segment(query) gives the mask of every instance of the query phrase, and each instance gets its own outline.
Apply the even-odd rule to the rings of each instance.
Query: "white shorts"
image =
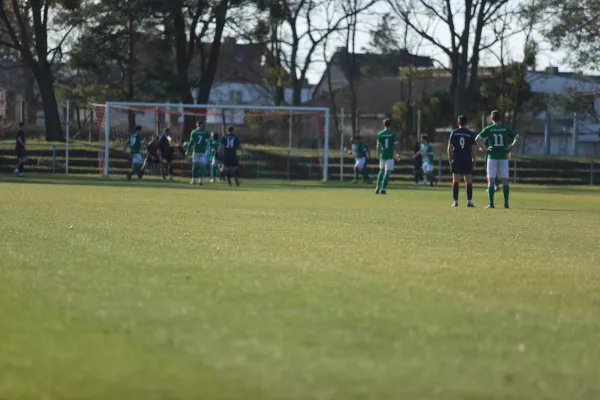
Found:
[[[366,158],[364,157],[360,158],[355,159],[355,167],[356,167],[360,170],[364,169],[366,162]]]
[[[496,160],[488,158],[487,163],[487,178],[495,178],[497,177],[501,179],[509,179],[509,160]]]
[[[392,172],[394,168],[394,160],[392,159],[387,160],[381,159],[380,160],[380,170],[385,170],[385,172]]]
[[[143,162],[143,158],[141,153],[137,153],[132,155],[132,164],[136,165],[137,164],[142,164]]]
[[[206,156],[205,154],[201,154],[195,153],[197,154],[193,154],[192,161],[192,163],[195,163],[206,164]]]
[[[425,174],[429,174],[433,172],[434,170],[434,166],[432,164],[426,163],[422,166],[423,171]]]
[[[211,164],[213,167],[217,167],[221,165],[220,164],[218,160],[217,159],[213,159],[211,163]]]

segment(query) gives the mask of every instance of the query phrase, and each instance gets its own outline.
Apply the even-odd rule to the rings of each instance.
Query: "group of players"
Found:
[[[477,149],[486,154],[488,204],[485,208],[495,208],[494,195],[498,188],[497,178],[503,182],[504,208],[509,208],[509,171],[508,158],[513,148],[518,142],[518,135],[509,127],[501,123],[501,112],[496,110],[491,113],[490,117],[492,124],[487,126],[477,135],[467,128],[467,117],[460,115],[457,120],[458,129],[451,132],[448,142],[448,157],[451,168],[452,176],[453,207],[458,207],[460,181],[464,178],[467,194],[467,207],[474,207],[472,199],[473,190],[472,185],[473,169],[476,163]],[[390,175],[394,167],[394,159],[399,160],[397,135],[391,129],[391,120],[387,119],[383,121],[384,129],[377,134],[377,150],[380,170],[378,175],[375,194],[386,194]],[[415,184],[418,185],[422,172],[424,179],[424,183],[428,182],[432,185],[438,183],[433,176],[433,160],[434,150],[425,134],[420,144],[414,149],[413,160],[415,164]],[[357,183],[361,172],[365,182],[370,182],[366,166],[366,162],[369,151],[359,137],[353,138],[351,153],[355,156],[354,177],[353,182]]]
[[[189,142],[176,146],[171,145],[170,129],[166,128],[149,143],[143,155],[144,139],[141,133],[142,127],[138,125],[124,147],[129,149],[132,160],[132,170],[126,175],[129,181],[135,174],[141,182],[145,171],[150,163],[161,163],[163,179],[173,178],[173,160],[176,153],[182,154],[183,159],[192,154],[192,179],[190,183],[202,185],[206,172],[206,168],[210,168],[211,182],[216,182],[217,174],[220,183],[226,175],[229,186],[233,174],[236,185],[239,186],[239,166],[237,153],[241,148],[241,143],[232,126],[228,127],[226,135],[220,140],[217,132],[208,133],[204,128],[204,123],[201,119],[191,133]],[[458,129],[451,132],[448,142],[448,157],[452,174],[453,208],[458,206],[460,180],[464,179],[467,195],[467,207],[474,207],[472,199],[472,179],[473,169],[476,163],[477,149],[486,154],[487,159],[488,203],[487,208],[495,208],[494,195],[498,188],[498,178],[503,182],[504,207],[509,209],[509,168],[508,161],[511,151],[518,142],[518,134],[506,125],[502,124],[500,111],[494,110],[490,116],[492,124],[487,126],[477,135],[467,128],[467,117],[460,115],[457,120]],[[391,120],[387,119],[383,123],[383,130],[378,133],[376,149],[379,157],[379,169],[375,193],[385,195],[395,160],[399,160],[397,134],[391,130]],[[433,162],[434,150],[425,134],[421,144],[414,150],[413,159],[416,165],[421,167],[424,177],[424,183],[437,184],[433,175]],[[359,137],[353,137],[351,153],[355,156],[354,177],[353,182],[358,182],[361,172],[365,182],[371,183],[366,166],[366,160],[371,154]],[[24,124],[20,123],[17,133],[15,150],[19,164],[14,172],[18,176],[22,176],[27,158],[25,148]],[[419,183],[420,171],[415,171],[415,184]]]
[[[234,176],[235,183],[239,187],[239,164],[236,151],[241,150],[241,143],[239,137],[235,134],[233,126],[229,126],[226,133],[220,141],[218,132],[208,133],[204,128],[204,122],[199,120],[195,129],[190,134],[190,140],[182,145],[171,145],[170,128],[165,128],[162,133],[153,138],[143,153],[144,141],[141,126],[137,126],[134,133],[130,137],[124,148],[129,147],[132,163],[132,169],[127,175],[127,179],[131,180],[132,176],[137,175],[139,181],[141,181],[147,167],[151,164],[161,164],[163,179],[173,179],[173,159],[177,155],[184,159],[190,154],[192,159],[192,179],[190,183],[202,185],[205,177],[207,168],[210,168],[211,182],[221,181],[227,176],[228,185],[232,186],[231,177]]]

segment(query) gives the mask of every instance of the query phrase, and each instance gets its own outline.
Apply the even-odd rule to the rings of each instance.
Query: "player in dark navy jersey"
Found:
[[[163,163],[163,179],[167,176],[171,179],[173,179],[173,169],[172,165],[175,149],[172,145],[171,147],[170,129],[165,127],[162,134],[158,136],[157,141],[161,159]]]
[[[18,161],[18,165],[14,172],[17,176],[22,177],[23,175],[24,166],[27,160],[26,153],[25,143],[24,122],[20,122],[16,137],[15,151]]]
[[[144,160],[141,169],[141,174],[144,175],[146,170],[150,164],[160,164],[160,157],[158,140],[158,136],[155,136],[148,144],[146,150]],[[165,179],[164,172],[163,174],[163,179]]]
[[[223,172],[226,174],[229,185],[231,186],[231,172],[234,172],[236,186],[239,186],[239,164],[236,151],[241,150],[241,143],[239,137],[234,132],[234,126],[228,126],[228,133],[221,139],[221,146],[223,165]]]
[[[473,167],[475,163],[477,146],[474,133],[466,128],[467,119],[464,115],[458,116],[458,129],[454,130],[450,135],[448,143],[448,157],[450,162],[453,181],[452,185],[453,193],[453,208],[458,206],[459,185],[462,177],[464,179],[467,189],[467,207],[474,207],[472,200],[472,179]]]

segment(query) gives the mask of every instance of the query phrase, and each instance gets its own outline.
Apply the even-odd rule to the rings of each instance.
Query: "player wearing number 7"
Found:
[[[383,123],[384,129],[378,133],[377,140],[377,149],[380,159],[380,171],[377,178],[377,185],[375,193],[378,194],[386,194],[387,187],[391,173],[394,167],[394,155],[395,149],[398,143],[396,133],[391,130],[391,119],[385,119]]]
[[[497,110],[493,110],[490,116],[493,124],[485,127],[476,138],[476,141],[479,146],[480,150],[488,154],[487,167],[488,195],[489,205],[485,208],[494,208],[494,181],[497,176],[503,181],[504,207],[509,209],[509,169],[508,156],[512,149],[518,143],[518,134],[514,132],[511,128],[501,123],[501,113]],[[484,148],[484,142],[486,138],[488,141],[488,147]]]

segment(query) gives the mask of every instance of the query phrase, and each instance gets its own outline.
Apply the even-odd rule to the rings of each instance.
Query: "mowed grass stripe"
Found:
[[[0,184],[3,246],[0,306],[2,321],[17,329],[0,330],[0,369],[11,371],[9,379],[0,376],[0,393],[9,398],[37,398],[48,393],[58,398],[486,398],[596,398],[598,392],[598,267],[595,230],[599,219],[594,207],[596,192],[546,193],[515,186],[512,210],[449,209],[449,189],[391,190],[387,198],[373,196],[371,189],[303,188],[270,187],[258,181],[256,187],[226,190],[25,184]],[[476,191],[476,205],[484,206],[485,193]],[[559,212],[526,210],[528,208],[573,210]],[[63,321],[58,329],[51,321]]]

